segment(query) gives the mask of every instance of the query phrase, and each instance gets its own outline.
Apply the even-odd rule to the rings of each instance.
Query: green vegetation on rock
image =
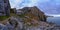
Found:
[[[10,17],[8,16],[0,16],[0,21],[2,21]]]
[[[25,14],[20,14],[22,15],[18,15],[19,17],[24,18],[25,16]]]
[[[14,12],[13,9],[10,9],[10,16],[0,16],[0,21],[2,21],[7,19],[11,16],[16,14],[12,13]]]

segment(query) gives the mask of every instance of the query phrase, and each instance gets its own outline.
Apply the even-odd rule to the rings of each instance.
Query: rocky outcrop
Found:
[[[10,18],[7,22],[6,24],[1,24],[0,22],[0,30],[60,30],[60,27],[58,27],[54,24],[50,24],[46,22],[38,21],[40,22],[36,21],[30,22],[32,23],[32,27],[31,25],[24,24],[24,19],[22,18],[12,16],[11,18],[10,16]],[[35,23],[38,23],[38,26],[35,26]],[[30,24],[29,21],[28,24]],[[34,25],[33,26],[33,24],[34,24]]]
[[[46,17],[43,11],[43,12],[36,7],[35,5],[34,7],[24,7],[24,8],[20,9],[21,12],[20,13],[24,14],[25,16],[33,19],[33,18],[37,20],[44,21],[46,22]],[[23,12],[23,13],[22,12]],[[20,14],[21,15],[21,14]]]
[[[10,5],[9,0],[0,0],[0,16],[7,16],[5,15],[9,16],[10,14]]]
[[[60,30],[60,27],[59,27],[55,24],[50,23],[46,22],[46,17],[43,12],[38,9],[38,8],[34,6],[35,7],[26,7],[21,10],[23,13],[19,15],[15,14],[11,15],[11,17],[9,17],[6,21],[2,21],[0,24],[0,30]],[[22,16],[22,17],[21,18],[21,16]]]

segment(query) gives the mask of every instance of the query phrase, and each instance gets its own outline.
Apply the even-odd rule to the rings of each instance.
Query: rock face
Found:
[[[23,14],[25,14],[25,16],[30,17],[31,19],[31,17],[37,20],[44,21],[46,21],[46,16],[43,14],[45,13],[40,10],[35,6],[33,7],[25,7],[21,9],[20,10],[20,15]]]
[[[14,16],[10,17],[10,18],[7,22],[6,24],[1,24],[0,22],[0,30],[60,30],[60,27],[58,27],[54,24],[51,25],[51,24],[44,22],[40,21],[38,22],[38,26],[32,26],[24,24],[23,18],[15,17]],[[34,24],[36,22],[35,20]]]
[[[46,22],[46,17],[43,12],[41,11],[37,7],[34,6],[34,7],[26,7],[21,10],[20,13],[21,13],[21,11],[24,13],[20,14],[20,16],[15,14],[16,16],[11,16],[11,17],[9,17],[9,19],[6,20],[6,22],[3,21],[3,23],[0,23],[0,30],[60,30],[60,27],[57,26],[55,24],[50,24]],[[23,16],[21,17],[21,16]]]
[[[16,15],[16,10],[17,12],[16,8],[11,8],[10,11],[10,13],[15,13]]]
[[[10,14],[10,5],[9,0],[0,0],[0,16],[5,16],[5,15],[9,16]]]

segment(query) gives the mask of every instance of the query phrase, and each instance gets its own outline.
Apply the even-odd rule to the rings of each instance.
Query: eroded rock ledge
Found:
[[[0,30],[60,30],[60,27],[57,27],[56,24],[48,23],[48,22],[46,22],[46,17],[43,12],[38,9],[37,7],[34,6],[34,7],[26,7],[22,9],[20,11],[23,11],[19,13],[22,13],[22,14],[19,15],[16,15],[16,16],[12,16],[4,22],[6,22],[0,23]],[[22,12],[23,12],[23,13]]]
[[[28,24],[25,24],[25,20],[24,22],[23,18],[16,17],[12,16],[5,24],[0,24],[0,30],[2,29],[3,30],[3,29],[8,30],[60,30],[60,27],[58,27],[54,24],[50,24],[46,22],[38,21],[36,22],[35,20],[32,25],[31,23],[30,25],[29,21]],[[38,23],[38,24],[37,25],[37,23]]]

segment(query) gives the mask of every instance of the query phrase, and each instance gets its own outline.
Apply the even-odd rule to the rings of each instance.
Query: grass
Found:
[[[17,16],[20,16],[18,17],[24,18],[26,16],[23,14]]]
[[[10,17],[8,16],[0,16],[0,21],[2,21]]]
[[[12,16],[18,16],[22,18],[24,18],[24,14],[20,15],[17,15],[13,13],[10,13],[10,16],[0,16],[0,21],[2,21]]]

